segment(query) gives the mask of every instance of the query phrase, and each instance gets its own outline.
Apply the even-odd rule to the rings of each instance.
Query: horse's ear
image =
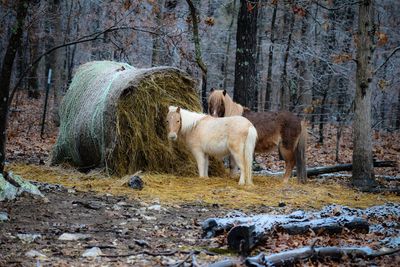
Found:
[[[223,93],[224,97],[225,96],[227,92],[224,88]]]
[[[179,113],[180,113],[180,107],[177,107],[176,112]]]
[[[211,88],[210,91],[210,92],[214,92],[215,88]]]

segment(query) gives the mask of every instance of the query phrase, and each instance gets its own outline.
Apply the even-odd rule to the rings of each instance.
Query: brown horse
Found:
[[[295,164],[299,181],[305,182],[307,178],[306,169],[306,162],[305,153],[307,134],[305,123],[298,117],[292,113],[287,111],[275,112],[253,112],[246,108],[234,102],[225,90],[219,90],[211,89],[211,93],[208,99],[209,113],[215,117],[225,117],[241,115],[247,118],[256,128],[258,135],[255,152],[268,152],[277,146],[281,158],[285,160],[286,167],[285,173],[283,178],[286,183],[290,177]]]

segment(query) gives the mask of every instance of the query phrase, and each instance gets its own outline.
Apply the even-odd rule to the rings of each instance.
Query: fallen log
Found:
[[[260,222],[256,224],[239,225],[234,227],[228,232],[227,239],[228,247],[233,250],[245,255],[249,253],[257,244],[261,240],[266,236],[273,234],[276,231],[285,232],[291,235],[302,234],[309,232],[310,230],[319,234],[326,233],[330,234],[341,233],[345,228],[357,232],[368,233],[369,229],[369,223],[364,219],[352,216],[340,216],[338,217],[325,218],[317,219],[313,219],[301,222],[298,221],[285,223],[284,220],[278,221],[274,223],[268,222],[272,219],[265,217],[265,226]]]
[[[400,249],[395,249],[390,251],[384,252],[379,252],[375,251],[368,247],[316,247],[309,246],[278,253],[267,256],[262,253],[256,256],[252,257],[248,257],[245,261],[245,265],[251,267],[276,266],[285,266],[292,265],[302,260],[306,260],[311,258],[316,259],[322,259],[327,258],[335,260],[340,260],[343,256],[348,256],[352,258],[373,258],[396,253],[400,251]]]
[[[328,173],[340,172],[345,171],[352,171],[352,164],[337,164],[339,165],[309,168],[306,170],[307,174],[308,177]],[[373,164],[374,167],[397,167],[397,163],[394,161],[374,161]],[[255,175],[282,175],[285,173],[283,172],[272,172],[263,170],[261,171],[254,172]],[[294,170],[292,175],[296,176],[296,170]]]
[[[323,218],[320,213],[312,213],[308,214],[302,211],[298,211],[287,215],[272,215],[264,214],[252,216],[242,216],[230,218],[213,218],[205,220],[202,225],[203,231],[203,236],[210,237],[218,235],[228,231],[227,240],[229,249],[236,251],[244,255],[248,254],[264,237],[272,234],[276,231],[283,231],[289,234],[302,234],[311,230],[317,233],[339,233],[346,228],[350,230],[364,233],[369,231],[369,225],[366,220],[355,216],[349,216],[345,215]]]

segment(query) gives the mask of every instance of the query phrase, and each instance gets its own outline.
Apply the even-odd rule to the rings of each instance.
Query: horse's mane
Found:
[[[182,124],[181,129],[182,133],[185,133],[193,129],[201,119],[207,116],[206,114],[189,111],[185,109],[181,108],[180,107],[181,122]],[[169,107],[169,112],[176,112],[177,108],[178,107],[172,106]]]
[[[222,102],[224,103],[225,109],[225,116],[227,116],[242,115],[244,108],[243,106],[239,104],[234,102],[227,92],[224,96],[223,90],[214,90],[212,94],[210,96],[210,103],[211,101],[214,103],[218,105]]]

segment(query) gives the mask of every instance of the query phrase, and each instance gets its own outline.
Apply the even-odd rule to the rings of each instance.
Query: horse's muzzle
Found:
[[[177,134],[174,132],[172,132],[168,134],[168,139],[174,141],[178,140],[177,139]]]

